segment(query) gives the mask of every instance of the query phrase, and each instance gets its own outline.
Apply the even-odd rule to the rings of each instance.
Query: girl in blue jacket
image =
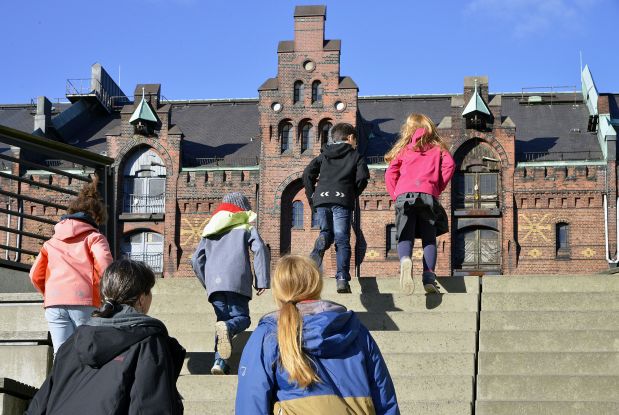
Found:
[[[395,415],[400,413],[391,377],[377,345],[367,329],[361,323],[355,313],[338,304],[320,299],[322,287],[322,278],[314,262],[306,257],[289,255],[282,258],[277,264],[272,283],[273,294],[280,310],[264,316],[251,336],[243,352],[239,367],[236,406],[236,414],[285,414],[292,413],[380,415],[386,414]]]

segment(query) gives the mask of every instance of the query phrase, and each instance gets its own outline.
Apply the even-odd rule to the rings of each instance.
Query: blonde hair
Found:
[[[322,289],[322,279],[319,271],[314,262],[310,258],[296,255],[288,255],[281,258],[277,263],[274,274],[272,288],[275,299],[280,310],[277,335],[280,353],[279,361],[283,367],[290,375],[289,381],[297,383],[301,388],[305,388],[314,383],[320,381],[312,365],[309,357],[303,352],[302,347],[303,320],[295,304],[305,300],[319,300]]]
[[[447,147],[445,143],[438,134],[436,127],[430,118],[423,114],[414,113],[409,115],[403,125],[401,126],[399,138],[393,146],[385,155],[385,162],[389,163],[400,154],[405,147],[411,142],[413,135],[417,129],[422,128],[426,130],[425,134],[418,140],[413,149],[422,151],[434,146],[440,146],[443,150],[447,151]]]

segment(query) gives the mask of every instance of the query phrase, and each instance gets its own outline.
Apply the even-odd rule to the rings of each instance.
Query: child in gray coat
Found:
[[[260,296],[270,285],[270,256],[268,248],[252,223],[256,217],[247,198],[241,192],[233,192],[224,196],[222,202],[215,211],[204,229],[201,240],[192,258],[192,266],[198,278],[207,291],[209,301],[213,306],[216,316],[215,361],[211,370],[211,374],[227,374],[231,371],[227,363],[232,353],[231,338],[248,328],[251,323],[249,313],[249,302],[252,296],[252,284]],[[255,282],[251,270],[249,250],[254,253],[254,262]]]

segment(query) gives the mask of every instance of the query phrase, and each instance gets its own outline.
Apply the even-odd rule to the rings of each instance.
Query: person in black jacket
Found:
[[[151,290],[155,283],[155,277],[151,269],[143,263],[126,260],[121,260],[111,264],[104,273],[101,282],[101,293],[106,302],[101,310],[93,312],[93,316],[86,324],[79,327],[75,332],[58,350],[51,373],[33,399],[25,415],[86,414],[90,415],[131,414],[183,414],[184,409],[176,384],[186,352],[175,339],[168,336],[166,328],[162,322],[147,315],[152,299]]]
[[[356,132],[354,127],[347,123],[337,123],[330,131],[331,141],[322,150],[321,154],[310,162],[303,172],[303,182],[308,200],[318,216],[321,231],[316,241],[310,256],[320,267],[325,252],[334,241],[336,248],[337,272],[336,276],[338,293],[349,292],[351,248],[350,243],[350,233],[352,214],[356,198],[360,195],[367,185],[369,177],[369,172],[364,159],[356,150]]]

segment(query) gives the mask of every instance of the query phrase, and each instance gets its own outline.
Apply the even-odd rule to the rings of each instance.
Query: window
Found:
[[[292,205],[292,226],[293,228],[302,229],[304,225],[303,222],[303,203],[300,201],[294,201]]]
[[[304,99],[304,85],[302,81],[297,81],[294,84],[293,104],[302,103]]]
[[[279,135],[281,148],[281,152],[283,153],[291,150],[292,146],[293,137],[292,136],[292,124],[286,122],[280,126],[280,131]]]
[[[165,213],[166,168],[160,156],[149,148],[143,148],[129,156],[125,163],[124,172],[124,180],[123,211],[127,213]]]
[[[312,145],[311,144],[313,140],[312,127],[313,127],[311,123],[304,123],[301,129],[301,152],[305,152],[306,150],[311,149]]]
[[[397,248],[396,229],[395,225],[391,224],[386,226],[386,252],[387,256],[392,255],[397,255]]]
[[[312,228],[319,229],[320,227],[320,222],[318,218],[318,214],[314,211],[312,209],[311,220],[311,226]]]
[[[123,257],[137,261],[143,262],[152,268],[154,272],[162,272],[163,256],[163,235],[153,232],[139,232],[131,235],[126,235],[121,246],[121,252]]]
[[[474,227],[461,230],[456,234],[455,247],[455,267],[465,269],[481,269],[497,267],[500,263],[500,253],[499,234],[497,230],[478,227]]]
[[[475,208],[488,209],[498,207],[498,173],[474,172],[467,172],[457,176],[455,181],[457,186],[456,193],[456,206],[459,208]]]
[[[319,129],[320,131],[320,138],[321,146],[324,146],[328,141],[329,136],[329,132],[332,126],[332,123],[328,121],[323,121]]]
[[[312,84],[312,103],[322,103],[323,89],[322,85],[320,81],[314,81]]]
[[[557,257],[570,257],[569,240],[569,224],[565,223],[556,223],[556,253]]]

